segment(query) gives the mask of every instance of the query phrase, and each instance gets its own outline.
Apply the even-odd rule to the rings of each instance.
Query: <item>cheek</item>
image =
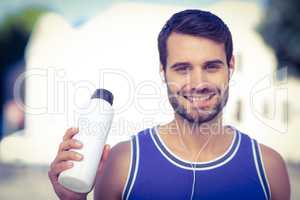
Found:
[[[208,81],[209,82],[213,84],[219,88],[223,91],[226,87],[227,88],[229,82],[228,81],[228,76],[226,74],[222,73],[223,74],[217,74],[209,76]]]
[[[185,79],[173,76],[171,77],[167,77],[166,76],[167,80],[166,82],[170,90],[174,92],[174,91],[178,91],[182,89],[186,84],[186,80]]]
[[[223,94],[227,88],[228,88],[229,84],[228,80],[224,80],[224,81],[219,83],[218,86],[221,90],[222,92]]]

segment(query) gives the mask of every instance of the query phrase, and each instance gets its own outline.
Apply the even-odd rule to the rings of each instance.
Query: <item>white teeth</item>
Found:
[[[209,99],[210,97],[210,95],[205,95],[207,96],[203,96],[197,97],[193,96],[192,99],[193,103],[195,101],[204,101]]]
[[[211,98],[214,94],[209,94],[207,95],[200,95],[196,96],[198,95],[194,96],[185,96],[185,98],[186,98],[192,102],[199,101],[205,101]]]

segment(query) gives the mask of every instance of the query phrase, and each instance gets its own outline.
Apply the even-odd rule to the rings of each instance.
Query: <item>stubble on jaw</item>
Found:
[[[171,105],[175,113],[179,114],[182,118],[190,123],[191,123],[192,127],[196,127],[202,125],[207,122],[213,120],[223,109],[227,103],[229,94],[228,95],[229,91],[228,85],[224,91],[223,96],[220,91],[218,95],[222,98],[212,109],[211,109],[207,111],[202,110],[196,110],[198,117],[196,118],[192,116],[184,106],[179,103],[178,99],[179,95],[178,93],[174,94],[167,85],[168,94],[168,98]],[[204,114],[205,116],[202,115]]]

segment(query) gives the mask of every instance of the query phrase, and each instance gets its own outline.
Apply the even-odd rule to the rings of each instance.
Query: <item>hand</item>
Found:
[[[51,164],[48,173],[51,182],[55,192],[61,200],[85,200],[88,193],[79,193],[69,190],[61,185],[58,181],[58,177],[61,172],[68,169],[73,167],[73,163],[70,161],[74,160],[79,161],[83,159],[82,155],[74,151],[70,151],[70,149],[78,149],[82,148],[83,144],[81,144],[78,140],[72,139],[74,135],[78,133],[78,128],[69,128],[66,132],[63,138],[63,142],[59,146],[58,152],[54,160]],[[110,147],[109,145],[105,145],[103,151],[102,157],[99,165],[97,173],[101,173],[104,163],[107,159]]]

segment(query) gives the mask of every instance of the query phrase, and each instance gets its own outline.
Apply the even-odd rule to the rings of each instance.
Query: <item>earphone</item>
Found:
[[[195,189],[196,179],[196,169],[195,164],[191,162],[190,164],[192,168],[193,174],[193,178],[192,187],[191,191],[190,200],[193,200],[194,198]],[[179,140],[184,149],[188,152],[189,152],[189,150],[183,141],[181,134],[179,134],[180,129],[179,126],[179,125],[176,118],[175,117],[175,121],[177,129],[177,133],[179,136]],[[211,139],[212,135],[211,133],[210,135],[201,148],[196,155],[195,160],[197,160],[199,156],[209,143]]]
[[[161,70],[160,75],[162,82],[166,82],[164,72],[162,71]]]
[[[233,69],[231,68],[229,68],[229,79],[231,79],[233,73]]]

